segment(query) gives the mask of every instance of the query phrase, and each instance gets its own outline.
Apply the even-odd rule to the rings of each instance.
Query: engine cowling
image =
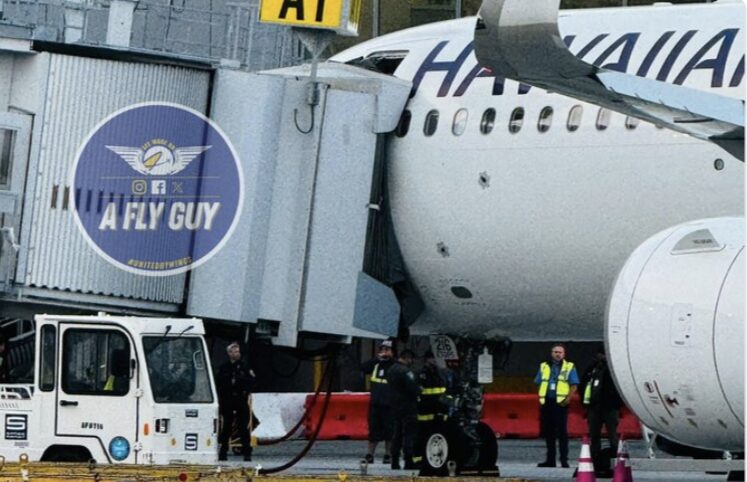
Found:
[[[682,224],[661,232],[648,239],[634,251],[619,274],[609,301],[605,331],[608,357],[618,387],[631,410],[650,428],[678,442],[703,448],[744,451],[744,315],[745,295],[744,218],[716,218]]]

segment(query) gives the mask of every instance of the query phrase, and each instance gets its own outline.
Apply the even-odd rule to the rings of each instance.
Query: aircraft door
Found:
[[[31,116],[27,115],[7,112],[0,112],[0,293],[9,290],[10,283],[14,280],[18,256],[22,206],[27,167],[31,129]]]
[[[133,342],[126,332],[114,326],[88,325],[60,323],[61,348],[59,367],[59,386],[56,403],[56,436],[89,437],[97,440],[110,462],[137,463],[135,447],[137,435],[138,412],[137,383],[134,346]]]

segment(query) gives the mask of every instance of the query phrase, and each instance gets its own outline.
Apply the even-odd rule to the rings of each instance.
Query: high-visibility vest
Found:
[[[568,378],[572,369],[574,368],[574,363],[563,360],[561,368],[557,378],[556,393],[556,399],[558,403],[562,403],[567,397],[570,392],[570,386],[568,382]],[[551,367],[547,362],[543,362],[540,366],[542,380],[539,389],[539,394],[540,404],[544,405],[550,379],[551,375]]]
[[[103,389],[105,391],[112,391],[114,390],[114,386],[115,378],[112,374],[107,379],[107,380]]]
[[[584,392],[583,403],[585,405],[589,405],[591,401],[591,390],[594,379],[592,378],[587,384]]]
[[[384,375],[384,377],[380,377],[378,376],[379,368],[379,364],[377,363],[374,367],[371,375],[370,380],[373,383],[377,383],[388,384],[388,382]]]
[[[592,371],[589,379],[584,391],[583,402],[584,405],[590,405],[592,400],[592,395],[594,395],[595,400],[599,397],[599,393],[601,381],[604,375],[604,371],[603,367],[598,365]]]

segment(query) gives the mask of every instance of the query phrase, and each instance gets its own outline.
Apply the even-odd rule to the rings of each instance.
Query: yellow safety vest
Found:
[[[564,359],[558,376],[556,390],[556,399],[558,403],[562,403],[567,397],[570,392],[570,387],[568,380],[570,373],[574,366],[574,364],[565,360]],[[550,379],[551,375],[551,367],[547,362],[543,362],[540,366],[542,380],[539,389],[539,394],[540,404],[544,405]]]
[[[592,378],[587,384],[584,392],[583,403],[585,405],[589,405],[591,400],[591,392],[592,384],[594,380]]]
[[[114,386],[115,378],[113,375],[110,375],[107,380],[103,389],[105,391],[112,391],[114,390]]]

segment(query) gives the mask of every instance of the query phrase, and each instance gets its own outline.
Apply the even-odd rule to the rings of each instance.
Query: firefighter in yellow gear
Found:
[[[431,424],[437,422],[444,422],[448,419],[451,397],[447,392],[447,377],[445,371],[437,366],[434,354],[429,350],[424,356],[425,363],[418,375],[418,381],[420,389],[417,405],[418,439],[416,445],[416,452],[413,460],[416,464],[422,461],[422,449],[424,442],[422,438]]]

